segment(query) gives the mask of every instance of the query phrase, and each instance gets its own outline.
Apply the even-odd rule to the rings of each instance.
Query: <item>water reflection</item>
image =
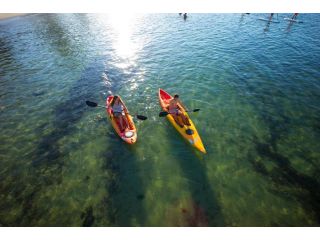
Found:
[[[138,16],[133,14],[127,13],[123,14],[119,13],[115,13],[117,14],[99,15],[99,19],[103,22],[107,23],[111,26],[113,34],[112,38],[112,43],[116,54],[121,58],[133,61],[136,57],[137,51],[139,46],[135,40],[133,35],[138,26]]]
[[[288,27],[287,25],[286,31],[288,34],[291,30],[291,28],[294,22],[292,20],[290,23],[289,21]]]
[[[102,14],[97,16],[98,23],[101,29],[110,33],[105,37],[110,40],[114,53],[112,57],[112,61],[107,64],[107,69],[115,69],[124,76],[123,80],[125,80],[129,91],[137,89],[140,84],[138,83],[144,80],[144,76],[145,70],[141,68],[138,63],[139,56],[144,45],[146,39],[140,36],[142,25],[143,27],[144,16],[128,13],[122,14],[116,13],[118,14]],[[120,80],[119,75],[115,80],[118,82]],[[108,75],[109,79],[113,77]]]
[[[264,29],[264,32],[268,32],[269,30],[270,25],[271,21],[267,22],[267,23]]]
[[[241,26],[243,22],[245,14],[244,13],[242,14],[241,15],[239,22],[239,26]]]

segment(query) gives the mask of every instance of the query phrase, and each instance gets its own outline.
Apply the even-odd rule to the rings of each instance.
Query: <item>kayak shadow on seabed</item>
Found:
[[[175,133],[177,138],[181,138],[181,141],[175,141],[171,137],[167,137],[171,140],[172,153],[175,161],[177,161],[181,168],[185,179],[188,179],[189,190],[192,198],[189,202],[189,205],[181,209],[181,215],[183,219],[183,227],[196,227],[194,226],[203,227],[208,226],[217,227],[226,226],[226,224],[217,198],[213,190],[207,175],[206,172],[205,158],[199,156],[199,152],[191,147],[187,142]],[[184,154],[184,157],[176,150],[180,148],[177,144],[185,144],[188,155]]]
[[[111,177],[105,184],[108,194],[104,199],[104,203],[107,209],[107,213],[106,216],[109,222],[109,226],[131,227],[134,226],[145,226],[146,216],[146,212],[144,207],[145,191],[145,187],[143,182],[139,175],[140,168],[138,161],[139,157],[137,152],[135,151],[136,145],[129,145],[124,143],[115,133],[112,138],[108,140],[108,148],[104,155],[104,161],[103,168],[108,172]],[[112,127],[109,129],[113,131]]]

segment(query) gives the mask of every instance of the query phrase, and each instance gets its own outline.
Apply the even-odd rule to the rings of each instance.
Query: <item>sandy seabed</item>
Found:
[[[0,20],[3,19],[11,18],[14,17],[28,14],[26,13],[0,13]]]

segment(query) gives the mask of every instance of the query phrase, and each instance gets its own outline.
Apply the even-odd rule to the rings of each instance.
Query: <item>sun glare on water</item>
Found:
[[[137,56],[136,55],[139,49],[139,44],[138,39],[134,37],[134,33],[139,27],[139,20],[141,17],[140,15],[129,13],[116,13],[112,14],[110,13],[105,15],[100,15],[101,19],[102,17],[104,22],[105,20],[112,27],[113,37],[113,47],[116,53],[120,58],[125,59],[131,62],[135,60]]]
[[[138,87],[138,82],[143,81],[145,72],[142,68],[137,66],[137,60],[146,40],[147,39],[139,37],[143,23],[144,19],[144,15],[140,14],[135,14],[125,12],[127,13],[102,14],[98,16],[98,19],[101,24],[106,27],[106,32],[109,32],[108,37],[111,41],[110,43],[113,50],[113,60],[111,64],[114,64],[117,68],[121,69],[124,73],[131,74],[134,68],[134,74],[131,79],[128,79],[127,86],[131,91]]]

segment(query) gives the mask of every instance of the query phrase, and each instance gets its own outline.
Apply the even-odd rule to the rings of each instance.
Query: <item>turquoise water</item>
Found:
[[[256,20],[268,14],[190,14],[185,22],[178,14],[115,15],[83,14],[35,14],[0,21],[0,226],[320,226],[319,136],[320,132],[320,40],[320,14],[302,14],[298,17],[303,23],[289,23],[283,19],[291,14],[278,14],[280,23],[269,23]],[[172,94],[179,93],[182,100],[189,109],[200,108],[200,112],[190,114],[206,147],[206,156],[192,148],[175,130],[166,119],[157,117],[160,109],[156,93],[160,87]],[[138,142],[132,146],[126,145],[114,132],[103,109],[85,106],[86,99],[103,105],[109,93],[120,94],[132,114],[147,115],[148,121],[135,121],[138,131]]]

